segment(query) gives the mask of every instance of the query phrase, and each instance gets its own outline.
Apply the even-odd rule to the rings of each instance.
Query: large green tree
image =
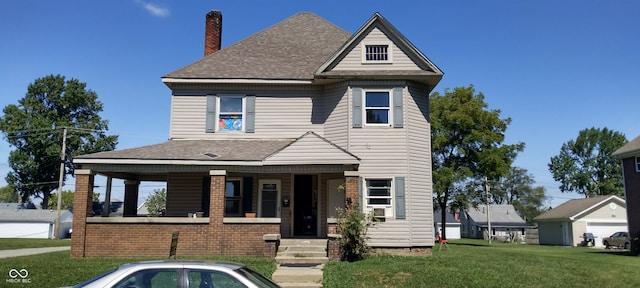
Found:
[[[69,132],[66,138],[66,151],[64,176],[73,172],[74,167],[71,160],[74,155],[113,150],[117,143],[117,135],[106,135],[108,128],[108,121],[102,119],[98,113],[103,111],[103,106],[95,92],[86,88],[86,84],[74,79],[67,80],[61,75],[50,75],[36,80],[28,86],[26,95],[18,101],[18,105],[10,104],[3,109],[4,114],[0,119],[0,128],[9,144],[15,149],[11,151],[8,160],[11,170],[5,178],[7,182],[18,190],[23,202],[27,202],[30,197],[42,198],[43,206],[48,207],[50,192],[58,188],[63,134],[65,128]]]
[[[517,167],[511,167],[506,174],[495,181],[491,184],[491,199],[494,204],[512,204],[516,210],[527,222],[531,222],[532,219],[543,212],[543,204],[546,199],[545,188],[541,186],[535,186],[535,181],[533,177],[526,169]]]
[[[548,165],[554,179],[560,183],[560,192],[574,192],[588,197],[602,195],[615,195],[622,196],[624,192],[621,165],[611,154],[616,150],[628,142],[623,133],[605,128],[588,128],[580,131],[577,138],[563,144],[558,155],[552,157]]]
[[[468,87],[457,87],[452,90],[446,89],[444,95],[435,92],[430,95],[430,107],[433,177],[434,200],[442,214],[443,224],[443,234],[446,230],[446,210],[448,205],[463,207],[473,198],[465,195],[469,189],[464,189],[464,182],[474,179],[496,179],[506,173],[517,153],[524,148],[524,143],[519,143],[511,145],[504,144],[506,128],[511,123],[511,118],[500,118],[500,110],[490,110],[482,93],[477,93],[472,85]]]

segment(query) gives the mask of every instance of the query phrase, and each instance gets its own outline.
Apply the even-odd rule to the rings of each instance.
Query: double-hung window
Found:
[[[636,171],[636,172],[640,172],[640,157],[635,157]]]
[[[244,114],[245,108],[244,101],[244,97],[240,96],[222,96],[218,98],[219,100],[217,107],[219,107],[217,115],[217,120],[216,131],[244,131]]]
[[[391,205],[392,194],[391,191],[392,179],[366,179],[366,189],[367,193],[366,197],[367,205],[372,207],[381,206],[387,206]]]
[[[240,216],[242,211],[241,210],[242,201],[241,186],[242,181],[238,179],[238,180],[231,179],[226,181],[225,190],[225,216]]]
[[[373,91],[365,91],[364,99],[365,105],[365,120],[367,125],[388,125],[389,123],[391,111],[390,106],[390,91]]]

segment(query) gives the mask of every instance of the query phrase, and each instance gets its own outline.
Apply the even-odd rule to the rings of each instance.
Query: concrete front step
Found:
[[[272,280],[282,286],[284,282],[285,283],[313,283],[320,284],[322,283],[323,275],[322,269],[325,265],[303,266],[297,267],[295,266],[291,267],[283,265],[279,265],[275,272],[272,275]]]
[[[326,264],[329,260],[329,258],[325,256],[319,257],[305,257],[285,256],[278,256],[275,258],[277,262],[278,263],[282,265],[291,264]]]

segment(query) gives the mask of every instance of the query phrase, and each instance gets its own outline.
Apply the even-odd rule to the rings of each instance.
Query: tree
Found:
[[[13,187],[11,185],[7,185],[5,186],[0,188],[0,203],[18,203],[20,198],[18,191]]]
[[[443,224],[443,238],[446,238],[446,224],[445,219],[447,205],[465,207],[473,197],[466,196],[468,189],[463,189],[470,178],[480,179],[484,178],[495,179],[506,173],[518,152],[525,148],[523,143],[508,145],[503,144],[507,126],[512,122],[510,118],[500,118],[501,110],[489,110],[482,93],[476,94],[472,84],[469,87],[459,87],[452,90],[446,89],[444,95],[434,92],[430,97],[431,138],[432,142],[433,188],[435,195],[435,201],[442,214]]]
[[[531,222],[532,219],[543,212],[543,203],[546,199],[545,192],[545,188],[541,186],[534,187],[535,182],[532,175],[529,174],[525,168],[511,167],[504,176],[493,182],[491,186],[491,198],[493,203],[498,204],[509,204],[513,205],[515,209],[526,221]]]
[[[64,190],[62,192],[61,210],[67,210],[72,209],[73,205],[74,194],[72,191]],[[48,206],[51,207],[57,207],[57,203],[58,193],[53,192],[55,193],[51,193],[49,200]],[[44,202],[43,205],[44,207]]]
[[[163,189],[154,189],[154,192],[148,195],[144,202],[150,217],[156,217],[164,215],[166,208],[166,189],[162,188]]]
[[[582,194],[586,197],[601,195],[615,195],[622,196],[624,191],[621,166],[618,160],[614,159],[610,154],[628,142],[622,133],[604,128],[591,128],[580,131],[578,137],[563,144],[559,154],[552,157],[548,165],[554,179],[561,183],[560,188],[561,192],[573,192]]]
[[[66,139],[66,152],[63,180],[66,179],[66,175],[73,172],[74,167],[71,161],[73,156],[82,154],[113,150],[117,143],[117,136],[105,134],[108,129],[108,121],[102,119],[98,113],[104,109],[96,93],[86,88],[86,84],[75,79],[67,80],[61,75],[50,75],[36,80],[28,86],[26,95],[18,101],[18,105],[8,105],[3,110],[4,116],[0,118],[0,129],[9,143],[15,150],[11,151],[8,160],[11,170],[6,177],[6,182],[18,190],[23,202],[27,202],[30,197],[43,198],[42,204],[48,206],[50,193],[58,187],[63,136],[63,129],[67,128],[70,134]]]

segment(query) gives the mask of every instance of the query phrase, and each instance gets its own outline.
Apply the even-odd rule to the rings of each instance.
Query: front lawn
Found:
[[[69,251],[57,252],[28,256],[0,259],[0,276],[0,287],[36,287],[41,288],[71,286],[113,269],[122,264],[133,262],[148,260],[152,260],[152,258],[70,258]],[[219,257],[214,258],[204,257],[196,258],[191,256],[189,259],[212,259],[239,262],[243,263],[254,270],[264,275],[268,276],[272,275],[276,268],[276,262],[272,259],[262,259],[227,257],[223,258]],[[28,273],[28,278],[29,283],[11,283],[5,281],[10,281],[7,275],[12,268],[20,271],[24,268]],[[179,256],[178,259],[187,259]]]
[[[437,251],[436,246],[432,257],[399,257],[387,256],[373,257],[366,260],[352,263],[332,262],[324,267],[324,288],[351,287],[592,287],[596,288],[609,287],[640,287],[640,278],[637,273],[640,269],[640,258],[629,256],[627,251],[579,247],[562,247],[497,243],[490,245],[485,241],[477,240],[460,240],[449,243],[450,250]]]
[[[70,239],[63,239],[59,240],[49,239],[31,239],[19,238],[21,239],[13,238],[0,238],[0,250],[16,249],[29,248],[54,247],[61,246],[70,246],[71,244]]]
[[[351,287],[563,287],[640,287],[640,277],[636,276],[640,268],[640,258],[631,256],[624,250],[607,250],[595,248],[575,247],[562,247],[495,243],[488,245],[485,241],[475,240],[457,240],[450,243],[450,250],[434,251],[433,256],[421,257],[380,256],[353,263],[339,262],[331,262],[326,265],[324,271],[324,288]],[[150,259],[142,258],[69,258],[69,251],[63,251],[38,255],[0,259],[0,274],[6,276],[10,269],[26,269],[29,273],[30,287],[56,287],[73,285],[125,263]],[[245,263],[253,269],[269,277],[275,271],[276,265],[274,260],[243,258],[226,258],[221,259]],[[0,287],[23,287],[16,284],[8,283],[0,276]]]

